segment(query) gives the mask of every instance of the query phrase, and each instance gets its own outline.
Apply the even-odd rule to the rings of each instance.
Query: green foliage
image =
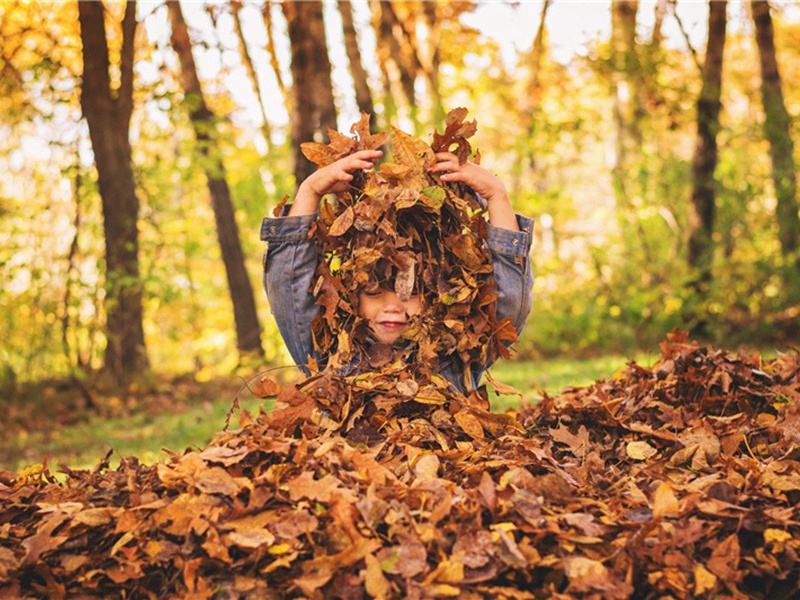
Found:
[[[460,15],[476,7],[472,3],[439,4],[440,90],[445,108],[465,105],[481,124],[475,141],[487,165],[506,183],[517,211],[536,217],[534,310],[519,349],[524,358],[604,351],[627,353],[659,343],[665,331],[704,323],[703,335],[719,345],[796,342],[800,279],[795,258],[781,256],[767,144],[763,135],[756,47],[749,28],[730,28],[725,62],[712,285],[700,296],[685,262],[699,73],[691,55],[674,42],[648,46],[647,32],[640,32],[635,74],[639,77],[641,145],[631,155],[622,180],[625,196],[616,195],[611,175],[616,132],[610,83],[613,67],[608,40],[597,39],[566,63],[553,61],[547,34],[535,91],[531,92],[532,52],[520,51],[518,65],[508,66],[496,42],[461,24]],[[102,217],[88,135],[80,123],[79,91],[80,51],[75,4],[31,5],[12,3],[0,9],[6,67],[2,84],[0,131],[6,143],[0,153],[0,376],[3,387],[48,376],[90,371],[102,365],[105,275]],[[238,363],[230,302],[202,165],[204,160],[183,106],[172,52],[153,25],[164,14],[146,13],[137,51],[136,99],[131,140],[140,212],[140,266],[145,295],[145,328],[152,363],[163,372],[200,371],[202,378],[229,371]],[[216,31],[196,29],[201,47],[222,62],[221,71],[200,73],[209,104],[219,116],[213,152],[223,160],[264,331],[267,360],[279,365],[290,362],[261,291],[262,242],[258,238],[259,222],[295,185],[289,145],[272,140],[267,154],[257,151],[258,127],[242,118],[241,96],[229,76],[237,67],[233,43],[217,49]],[[800,25],[789,9],[775,11],[776,42],[786,103],[791,115],[800,115]],[[417,129],[430,130],[435,108],[420,85]],[[81,219],[71,268],[68,261],[78,205]],[[800,165],[800,120],[794,118],[795,162]],[[276,140],[288,139],[288,126],[273,123]],[[254,54],[261,77],[267,76],[266,62]],[[391,105],[395,99],[375,97],[378,104]]]

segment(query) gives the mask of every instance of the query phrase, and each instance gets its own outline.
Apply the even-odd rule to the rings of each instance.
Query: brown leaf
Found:
[[[737,533],[733,533],[715,547],[707,564],[708,569],[723,581],[731,583],[736,583],[741,580],[742,574],[739,570],[740,553],[741,551]]]
[[[678,500],[674,493],[672,485],[667,482],[661,482],[657,488],[654,496],[653,505],[653,517],[657,519],[668,517],[675,517],[679,515],[680,509]]]
[[[346,233],[353,224],[354,223],[355,215],[354,208],[351,206],[338,216],[329,229],[329,235],[334,236],[340,236]]]

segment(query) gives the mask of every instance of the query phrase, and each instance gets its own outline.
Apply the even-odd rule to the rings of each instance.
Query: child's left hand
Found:
[[[440,152],[435,154],[437,163],[428,169],[429,173],[438,173],[441,180],[448,183],[459,182],[468,186],[475,192],[486,200],[488,206],[489,222],[499,227],[512,230],[519,230],[518,224],[508,194],[504,185],[495,175],[486,169],[470,161],[460,164],[457,156],[449,152]]]
[[[495,200],[509,200],[504,184],[492,173],[479,165],[469,161],[460,164],[457,156],[449,152],[440,152],[435,154],[438,163],[429,168],[429,172],[439,174],[442,181],[450,183],[455,182],[460,182],[465,184],[482,197],[490,204]]]

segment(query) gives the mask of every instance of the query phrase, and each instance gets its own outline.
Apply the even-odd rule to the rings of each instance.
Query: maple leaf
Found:
[[[451,110],[447,115],[445,121],[445,132],[441,134],[435,131],[432,146],[435,152],[450,152],[453,145],[457,146],[455,153],[459,160],[459,164],[464,164],[471,153],[471,144],[466,140],[477,132],[477,123],[475,120],[468,122],[463,122],[468,113],[467,109],[462,107]]]

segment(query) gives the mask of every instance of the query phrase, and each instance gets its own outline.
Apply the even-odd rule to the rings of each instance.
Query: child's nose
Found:
[[[386,298],[386,309],[395,312],[404,312],[405,308],[404,304],[397,295],[393,292],[388,292]]]

